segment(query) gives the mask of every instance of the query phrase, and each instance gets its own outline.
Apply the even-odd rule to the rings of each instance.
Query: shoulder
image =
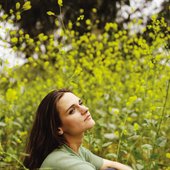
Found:
[[[62,149],[57,149],[55,150],[47,156],[42,165],[40,169],[44,170],[48,168],[48,169],[57,170],[65,169],[66,170],[81,170],[94,170],[94,167],[86,162],[85,162],[78,157],[76,156],[72,153],[68,152],[65,150],[61,148]]]
[[[65,152],[61,149],[56,149],[48,155],[43,162],[41,166],[41,168],[48,167],[52,167],[56,165],[56,163],[59,164],[59,162],[63,162],[63,160],[67,159],[67,158],[69,155],[70,154]]]
[[[89,161],[89,159],[93,153],[89,150],[86,148],[82,146],[80,148],[80,154],[84,156],[83,157],[87,160],[85,161]]]

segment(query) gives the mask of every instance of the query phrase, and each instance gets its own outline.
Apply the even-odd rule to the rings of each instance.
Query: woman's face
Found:
[[[60,117],[62,124],[61,128],[60,128],[65,135],[69,135],[73,136],[82,134],[84,132],[89,129],[93,127],[95,123],[90,114],[87,107],[84,106],[80,98],[79,98],[72,93],[68,92],[66,92],[57,103],[57,107],[60,114]]]

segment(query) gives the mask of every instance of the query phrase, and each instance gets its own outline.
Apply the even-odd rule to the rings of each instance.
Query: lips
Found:
[[[88,114],[84,120],[85,121],[89,119],[91,119],[91,115],[89,113],[89,116]]]

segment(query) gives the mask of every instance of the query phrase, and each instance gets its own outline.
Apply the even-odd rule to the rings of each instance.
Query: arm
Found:
[[[122,164],[118,162],[111,161],[106,159],[103,159],[103,164],[100,170],[107,170],[109,168],[116,168],[118,170],[132,170],[132,168],[126,165]]]

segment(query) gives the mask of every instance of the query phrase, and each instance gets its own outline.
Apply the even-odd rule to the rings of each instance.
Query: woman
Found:
[[[24,164],[26,168],[31,169],[35,169],[39,168],[42,169],[65,170],[104,170],[108,168],[114,168],[120,170],[131,170],[131,168],[127,166],[120,163],[107,160],[97,156],[92,153],[88,150],[81,146],[83,140],[83,136],[85,131],[92,128],[95,124],[87,107],[83,105],[82,100],[75,95],[71,91],[64,89],[59,90],[51,92],[43,99],[38,108],[33,126],[31,131],[29,140],[28,145],[26,151],[29,156],[25,157]]]

